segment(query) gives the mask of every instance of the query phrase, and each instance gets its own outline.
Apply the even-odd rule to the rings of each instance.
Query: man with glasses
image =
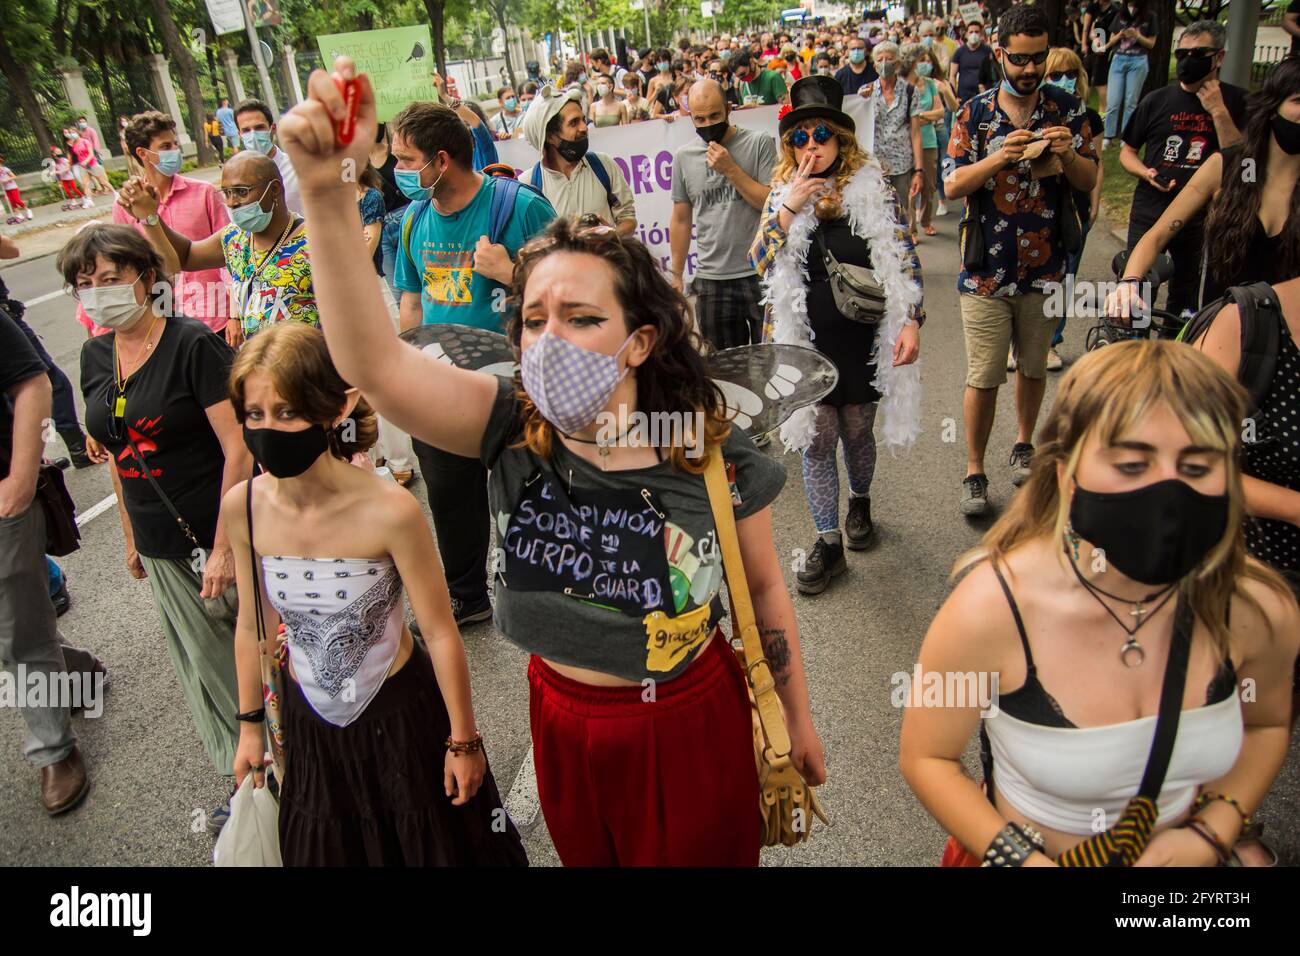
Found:
[[[222,170],[222,191],[232,224],[196,241],[170,228],[158,215],[158,195],[143,180],[133,179],[123,185],[121,203],[139,223],[145,236],[163,259],[166,274],[226,268],[232,277],[234,318],[226,336],[233,346],[268,326],[285,319],[320,325],[312,281],[309,247],[303,219],[290,211],[285,202],[285,187],[276,164],[271,158],[247,149],[228,160]]]
[[[1196,171],[1212,153],[1240,142],[1246,114],[1247,91],[1217,78],[1224,58],[1225,26],[1215,21],[1197,21],[1184,29],[1175,52],[1177,80],[1141,99],[1124,131],[1120,160],[1125,170],[1137,179],[1128,226],[1128,247],[1130,251],[1159,218]],[[1169,283],[1166,308],[1175,314],[1197,309],[1202,272],[1203,214],[1178,231],[1165,249],[1174,260],[1175,272]]]
[[[274,144],[276,125],[268,107],[262,101],[249,99],[242,102],[235,108],[235,117],[243,148],[261,153],[271,159],[279,170],[284,189],[284,203],[295,215],[302,216],[302,205],[297,182],[297,175],[287,154],[277,148]]]
[[[948,149],[953,165],[945,177],[948,197],[967,197],[968,232],[979,229],[978,237],[966,236],[962,246],[964,260],[958,283],[968,366],[963,410],[968,457],[961,500],[962,513],[976,516],[989,511],[984,457],[995,415],[998,389],[1006,380],[1006,357],[1013,342],[1018,361],[1016,391],[1018,438],[1011,452],[1012,482],[1018,486],[1028,479],[1033,451],[1032,438],[1045,389],[1047,356],[1056,320],[1045,315],[1046,292],[1064,279],[1066,252],[1063,224],[1074,190],[1091,191],[1096,179],[1098,158],[1083,104],[1057,86],[1042,85],[1049,45],[1047,16],[1039,6],[1019,6],[1008,9],[999,19],[999,56],[1004,78],[998,86],[967,101],[956,119]]]

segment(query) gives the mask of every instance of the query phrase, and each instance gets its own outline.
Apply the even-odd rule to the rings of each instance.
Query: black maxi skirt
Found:
[[[284,866],[526,866],[528,862],[518,831],[505,812],[490,767],[476,795],[464,806],[454,806],[444,792],[443,771],[450,721],[427,651],[417,643],[407,663],[386,681],[364,712],[347,727],[333,725],[316,715],[296,682],[285,673],[282,708],[285,733],[285,784],[280,797],[279,834]]]

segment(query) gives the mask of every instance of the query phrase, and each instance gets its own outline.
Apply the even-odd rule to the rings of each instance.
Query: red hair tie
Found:
[[[786,114],[790,112],[792,108],[790,104],[786,104],[781,107],[778,113],[778,121],[783,118]]]

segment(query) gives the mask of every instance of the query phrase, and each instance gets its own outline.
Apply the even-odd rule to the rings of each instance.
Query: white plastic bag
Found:
[[[278,840],[278,802],[267,787],[256,788],[253,783],[253,773],[249,772],[231,800],[231,816],[219,835],[214,851],[214,865],[219,867],[230,866],[283,867]]]

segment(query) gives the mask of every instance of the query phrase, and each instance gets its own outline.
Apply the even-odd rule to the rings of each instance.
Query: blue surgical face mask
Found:
[[[1045,81],[1044,85],[1054,85],[1064,90],[1069,94],[1074,95],[1076,91],[1076,77],[1065,77],[1058,81]]]
[[[155,151],[160,160],[153,164],[160,173],[166,176],[174,176],[180,172],[182,167],[182,151],[178,149]]]
[[[932,71],[932,64],[927,61],[916,64],[916,70],[918,74],[924,77],[930,76]]]
[[[418,201],[430,198],[443,176],[445,169],[429,187],[422,187],[420,181],[423,170],[434,161],[431,160],[418,170],[410,170],[394,169],[394,178],[399,189],[409,200]]]
[[[504,105],[505,109],[510,112],[515,111],[518,105],[518,100],[514,97],[510,97],[505,100]]]
[[[726,60],[730,59],[732,55],[732,51],[729,49],[721,50],[719,55],[722,59]]]
[[[256,151],[268,156],[273,146],[272,135],[270,131],[260,130],[247,131],[241,135],[241,140],[245,149]]]
[[[265,196],[270,184],[268,183],[260,197],[256,200],[229,210],[232,222],[240,229],[250,233],[260,233],[268,227],[274,211],[274,203],[271,211],[263,210],[261,206],[261,201]]]
[[[849,51],[849,60],[855,64],[864,62],[865,58],[865,50],[856,48]]]

